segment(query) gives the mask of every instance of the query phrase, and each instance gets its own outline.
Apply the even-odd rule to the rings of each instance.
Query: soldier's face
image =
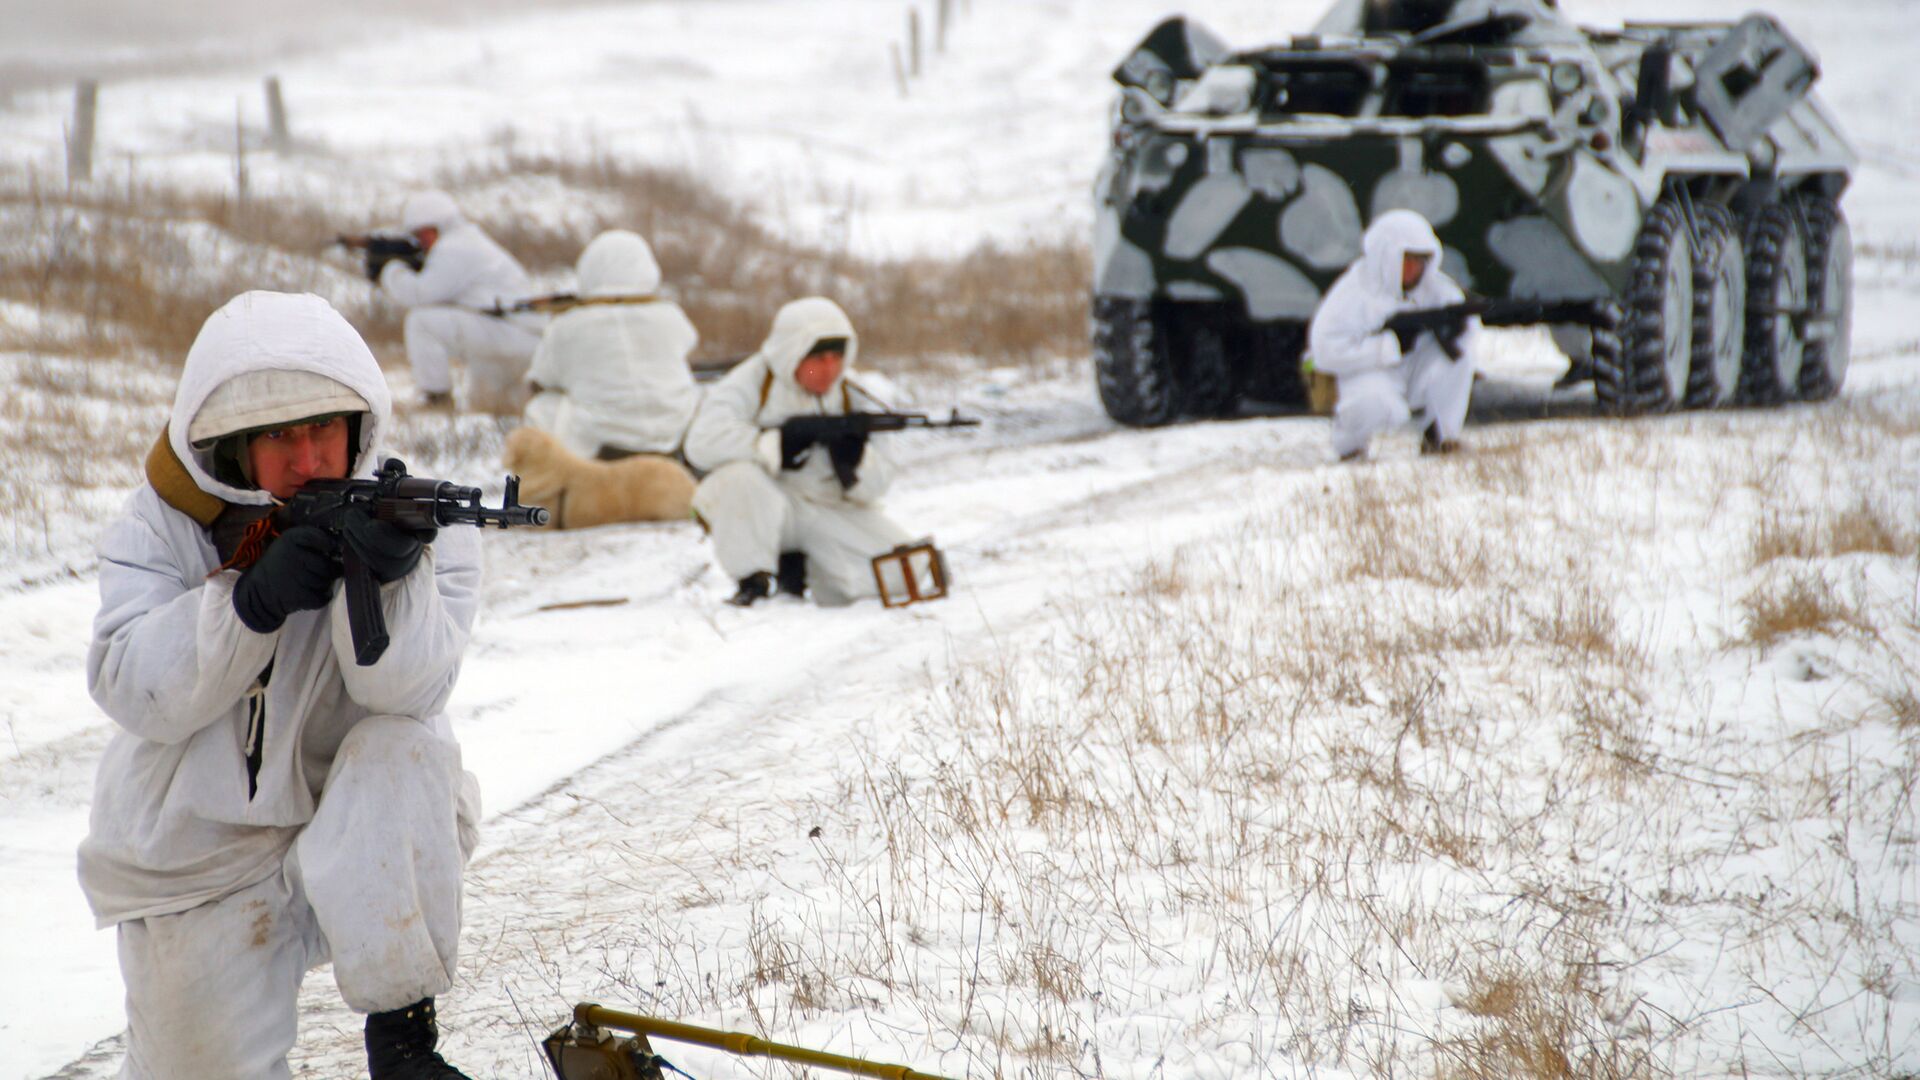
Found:
[[[416,230],[411,234],[422,252],[429,251],[434,245],[439,235],[438,227],[427,226]]]
[[[1408,252],[1403,255],[1402,274],[1402,291],[1410,291],[1418,285],[1424,276],[1432,257],[1425,253]]]
[[[288,499],[312,478],[340,479],[347,475],[349,426],[347,418],[343,416],[316,423],[291,425],[261,433],[250,438],[247,448],[251,475],[255,484],[278,499]]]
[[[804,358],[796,368],[794,377],[797,384],[808,393],[816,397],[826,394],[841,373],[844,361],[844,354],[837,350],[814,351]]]

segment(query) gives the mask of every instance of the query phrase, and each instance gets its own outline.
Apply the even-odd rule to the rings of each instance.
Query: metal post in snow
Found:
[[[912,78],[919,78],[922,72],[922,55],[920,17],[917,8],[910,8],[908,14],[908,31],[910,64],[909,71]]]
[[[98,82],[83,78],[76,86],[73,124],[67,135],[67,174],[69,183],[90,180],[95,136]]]
[[[270,146],[277,152],[285,152],[291,144],[288,120],[280,82],[276,75],[265,78],[265,97],[268,117]]]
[[[900,95],[903,99],[908,97],[909,91],[908,81],[898,43],[889,42],[889,51],[893,72]]]
[[[237,98],[235,130],[236,136],[236,157],[235,168],[236,190],[236,208],[245,211],[247,199],[248,177],[246,164],[243,121],[243,101]]]

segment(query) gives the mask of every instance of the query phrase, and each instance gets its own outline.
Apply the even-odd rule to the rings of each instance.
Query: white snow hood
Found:
[[[366,403],[370,414],[360,428],[360,441],[350,473],[359,475],[369,467],[370,448],[376,445],[391,416],[391,396],[383,374],[359,333],[327,302],[317,295],[250,291],[234,298],[209,317],[188,352],[173,405],[167,434],[173,450],[201,490],[230,503],[268,504],[272,496],[258,489],[242,490],[218,481],[210,472],[210,455],[194,451],[188,437],[194,420],[215,390],[241,374],[264,370],[314,373],[334,381]]]
[[[580,293],[586,297],[653,295],[661,285],[661,271],[650,246],[644,238],[628,230],[612,230],[602,233],[587,245],[577,263]]]

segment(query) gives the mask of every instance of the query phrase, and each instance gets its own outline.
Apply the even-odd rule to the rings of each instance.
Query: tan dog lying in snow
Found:
[[[680,463],[664,455],[642,454],[611,463],[580,458],[561,445],[552,435],[524,425],[507,435],[503,456],[504,468],[521,477],[520,500],[527,505],[545,506],[551,513],[553,527],[564,529],[627,522],[682,520],[688,518],[696,481]]]

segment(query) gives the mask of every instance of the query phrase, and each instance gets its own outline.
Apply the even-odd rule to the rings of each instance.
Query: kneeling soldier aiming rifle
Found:
[[[910,544],[910,534],[880,510],[879,501],[893,479],[893,463],[868,437],[874,432],[912,427],[965,427],[976,422],[956,416],[942,423],[916,414],[863,412],[854,408],[856,389],[846,379],[859,345],[848,316],[830,300],[817,297],[791,302],[778,312],[763,347],[712,387],[692,421],[684,449],[690,465],[708,473],[693,497],[694,512],[708,530],[721,568],[739,585],[730,602],[746,607],[778,591],[797,596],[809,593],[822,605],[839,605],[881,593],[889,573],[916,586],[897,590],[908,599],[932,599],[944,593],[944,575],[930,543]]]
[[[537,507],[481,508],[477,491],[406,476],[397,463],[366,479],[391,415],[386,379],[358,334],[319,296],[246,292],[210,316],[189,351],[166,432],[147,459],[146,481],[100,542],[100,607],[87,660],[91,696],[119,727],[99,766],[88,833],[79,850],[79,878],[100,926],[116,926],[129,1023],[123,1077],[285,1077],[304,973],[328,960],[345,1004],[363,1014],[370,1080],[462,1080],[437,1052],[436,996],[450,988],[457,963],[463,866],[478,839],[479,795],[445,715],[476,609],[480,575],[476,533],[443,525],[537,523]]]

